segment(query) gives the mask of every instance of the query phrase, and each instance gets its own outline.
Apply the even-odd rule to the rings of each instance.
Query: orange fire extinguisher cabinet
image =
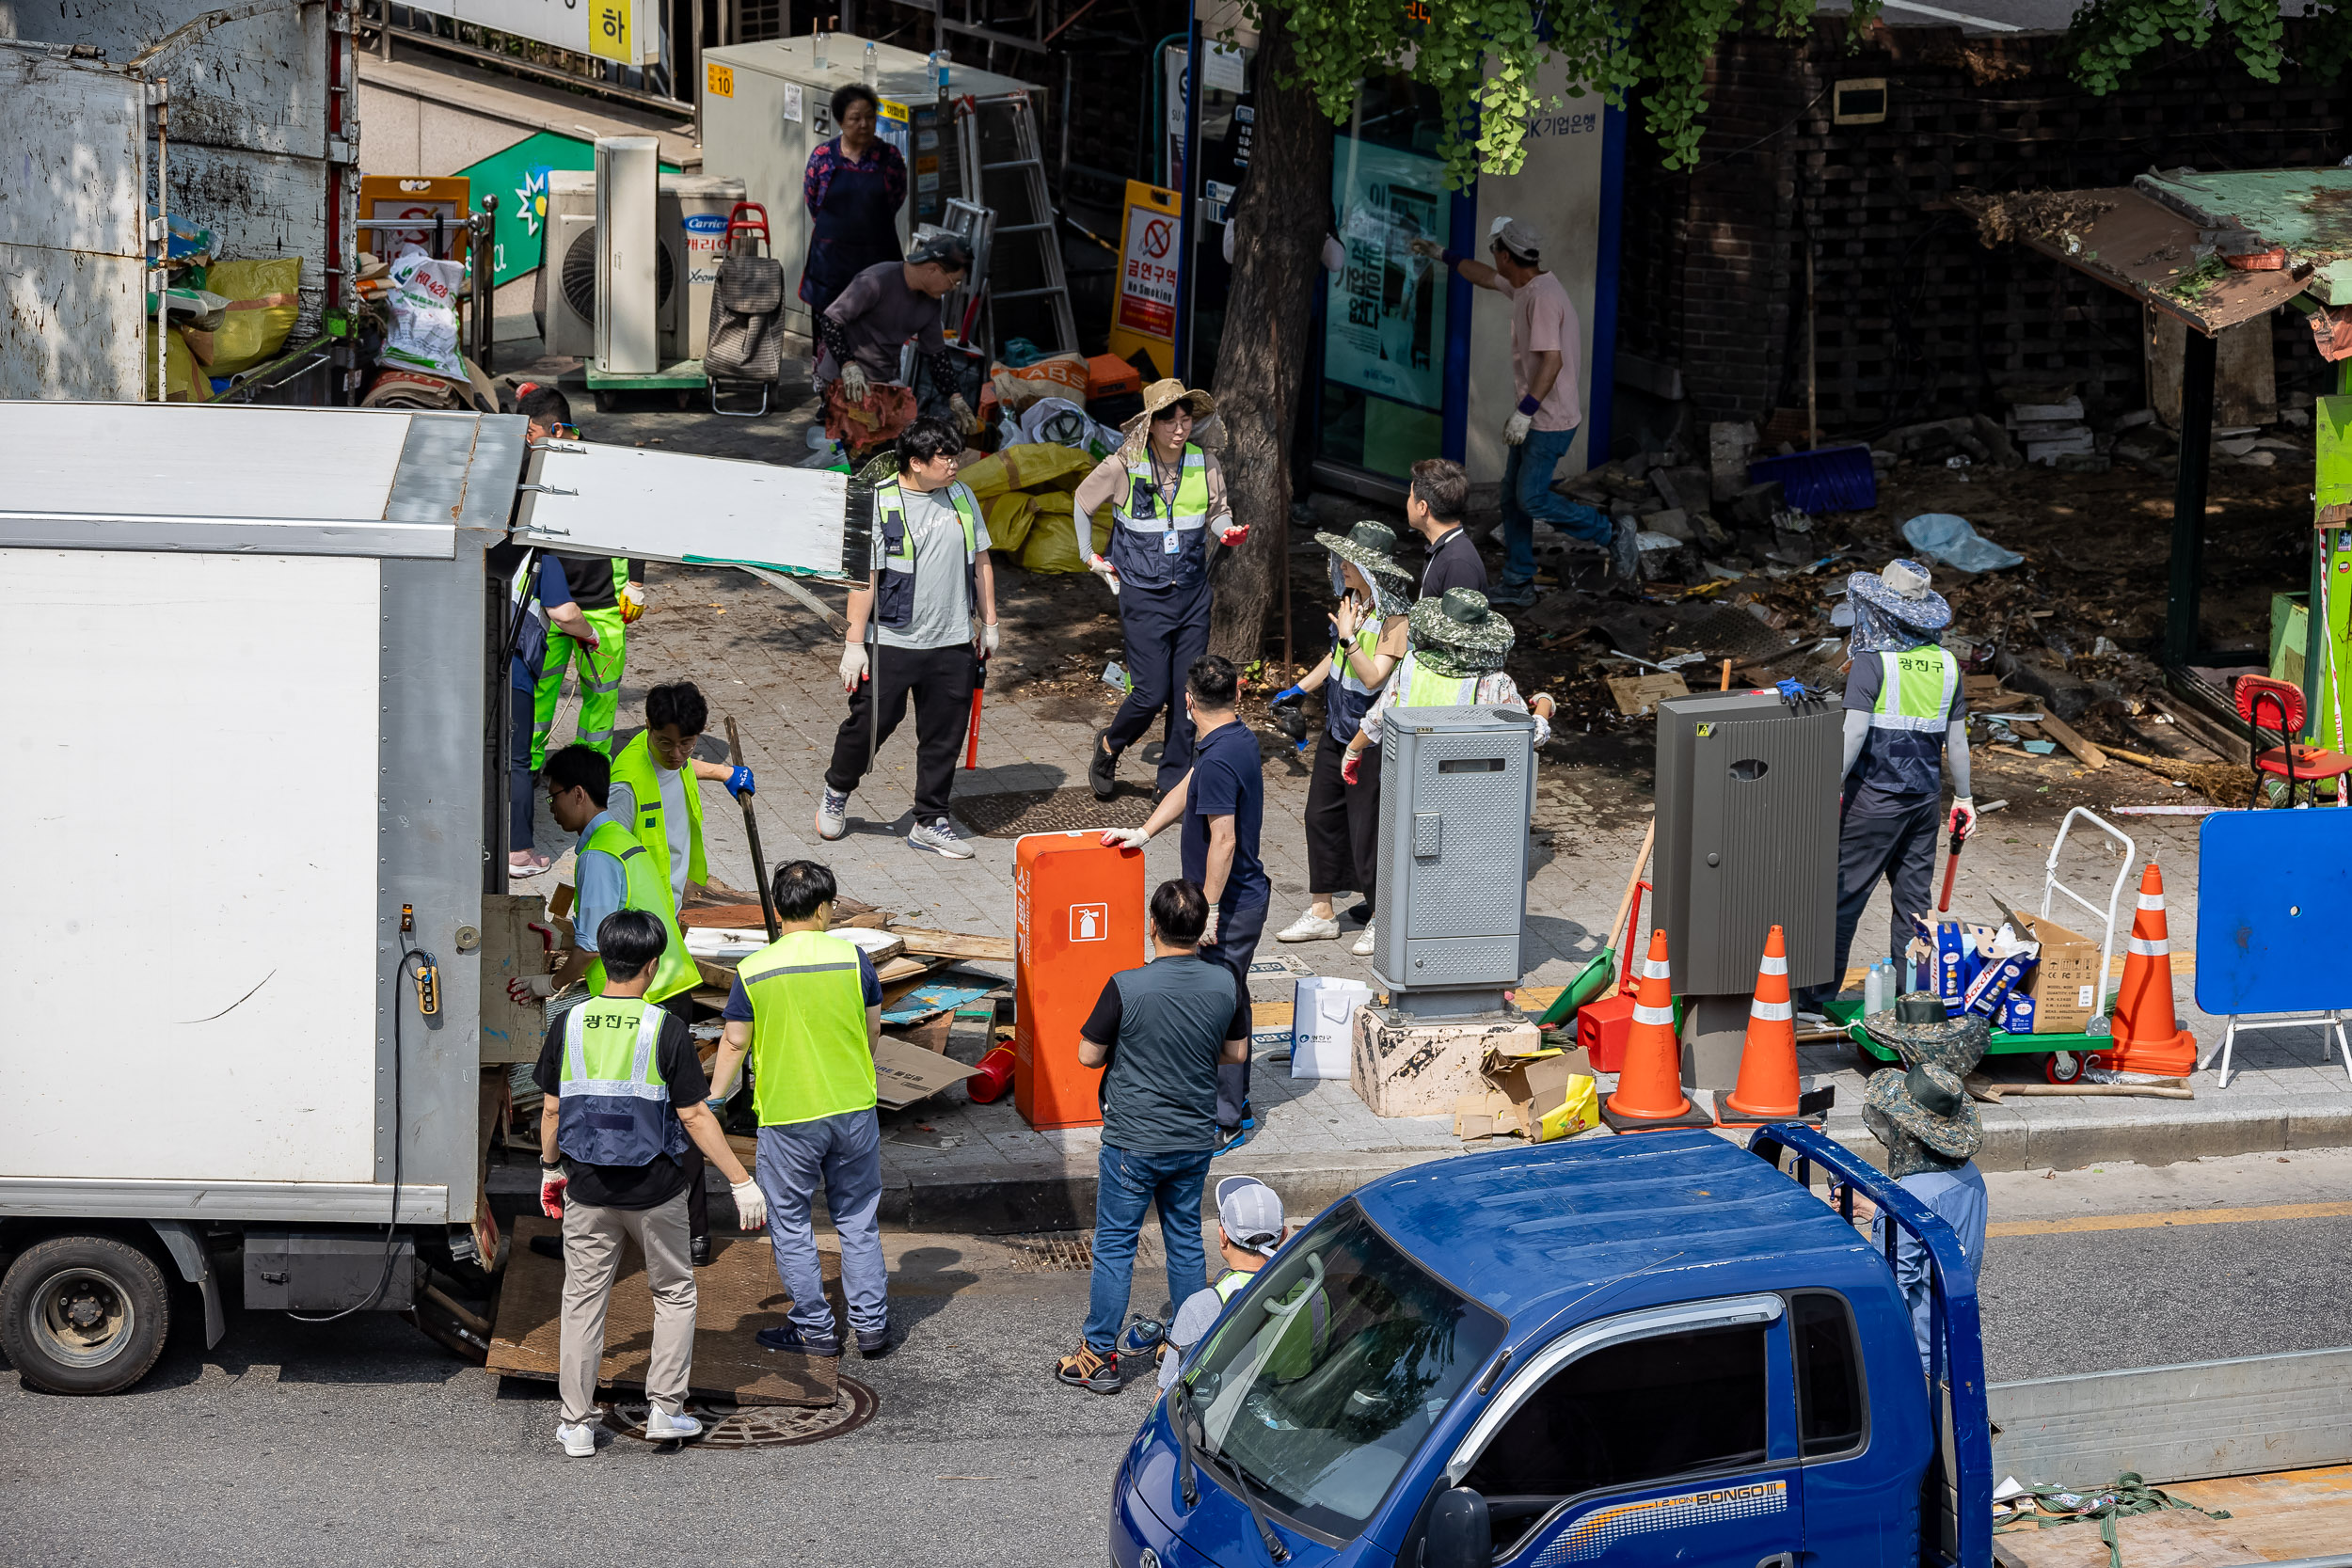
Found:
[[[1144,856],[1140,850],[1104,847],[1097,830],[1024,835],[1016,842],[1016,935],[1014,1100],[1019,1114],[1036,1130],[1100,1125],[1100,1069],[1083,1068],[1078,1059],[1079,1031],[1110,975],[1145,962],[1146,911]]]

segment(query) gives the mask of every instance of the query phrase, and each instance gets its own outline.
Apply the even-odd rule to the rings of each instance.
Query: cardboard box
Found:
[[[1555,1141],[1597,1126],[1598,1099],[1589,1063],[1581,1051],[1549,1051],[1534,1055],[1489,1054],[1483,1069],[1484,1090],[1457,1098],[1454,1115],[1455,1135],[1467,1139],[1516,1134],[1534,1142]]]
[[[2020,916],[2024,935],[2041,944],[2040,959],[2021,989],[2034,1000],[2034,1034],[2080,1033],[2104,1006],[2100,946],[2045,917]]]
[[[1426,1022],[1382,1006],[1365,1006],[1354,1013],[1350,1079],[1359,1097],[1376,1117],[1392,1117],[1451,1114],[1463,1095],[1483,1090],[1482,1066],[1489,1056],[1527,1056],[1542,1051],[1541,1032],[1532,1021],[1504,1022],[1500,1014]]]
[[[975,1075],[977,1069],[911,1043],[884,1036],[874,1050],[878,1101],[882,1108],[897,1109],[923,1100],[956,1083]]]

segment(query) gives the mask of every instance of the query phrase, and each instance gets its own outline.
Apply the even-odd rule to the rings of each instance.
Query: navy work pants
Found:
[[[1248,995],[1248,973],[1270,909],[1270,899],[1262,899],[1254,904],[1220,911],[1216,942],[1201,945],[1199,956],[1228,968],[1238,979],[1243,994]],[[1240,1064],[1219,1063],[1216,1118],[1220,1128],[1230,1132],[1239,1127],[1249,1109],[1250,1062],[1247,1056]]]
[[[1130,691],[1106,730],[1107,744],[1117,753],[1142,738],[1164,707],[1167,713],[1162,757],[1156,772],[1156,786],[1162,793],[1175,786],[1192,767],[1195,730],[1184,700],[1184,682],[1191,664],[1207,652],[1213,597],[1206,579],[1192,588],[1175,589],[1123,588],[1119,597]]]
[[[1808,1006],[1836,997],[1841,990],[1860,920],[1883,879],[1892,893],[1893,911],[1884,956],[1899,961],[1914,933],[1912,915],[1931,912],[1935,843],[1942,814],[1939,797],[1927,797],[1916,803],[1879,815],[1860,816],[1849,810],[1842,818],[1839,847],[1835,962],[1830,982],[1805,992]],[[1881,954],[1870,954],[1867,962],[1876,962]]]

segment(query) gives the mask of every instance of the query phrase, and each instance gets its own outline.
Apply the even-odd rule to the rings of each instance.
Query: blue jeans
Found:
[[[1201,1232],[1202,1192],[1213,1154],[1208,1150],[1152,1154],[1129,1152],[1104,1144],[1099,1154],[1097,1208],[1089,1315],[1084,1329],[1084,1342],[1100,1355],[1113,1352],[1125,1319],[1139,1230],[1145,1212],[1156,1202],[1167,1261],[1167,1279],[1172,1306],[1178,1306],[1207,1285],[1205,1251]]]
[[[768,1227],[779,1281],[793,1300],[788,1318],[807,1337],[828,1339],[836,1337],[836,1322],[823,1291],[820,1262],[814,1239],[810,1207],[820,1176],[842,1254],[842,1282],[852,1329],[871,1334],[887,1327],[887,1266],[880,1240],[878,1215],[882,1187],[878,1114],[870,1109],[789,1124],[762,1126],[757,1134],[755,1178],[768,1205]]]
[[[1501,499],[1505,552],[1502,582],[1510,587],[1532,582],[1535,572],[1532,521],[1538,518],[1572,536],[1607,546],[1613,535],[1613,519],[1594,508],[1567,500],[1551,489],[1554,469],[1572,446],[1578,431],[1574,428],[1561,431],[1531,430],[1523,443],[1508,448]]]

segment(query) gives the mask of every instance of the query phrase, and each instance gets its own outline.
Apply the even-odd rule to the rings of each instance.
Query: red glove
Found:
[[[1248,533],[1248,524],[1226,530],[1219,534],[1219,542],[1227,547],[1237,547],[1246,541]]]
[[[1358,752],[1349,752],[1344,754],[1341,769],[1343,783],[1353,785],[1359,783],[1362,765],[1362,754]]]
[[[540,1201],[543,1213],[548,1218],[560,1220],[564,1215],[564,1196],[568,1183],[568,1178],[560,1168],[551,1170],[543,1166]]]

